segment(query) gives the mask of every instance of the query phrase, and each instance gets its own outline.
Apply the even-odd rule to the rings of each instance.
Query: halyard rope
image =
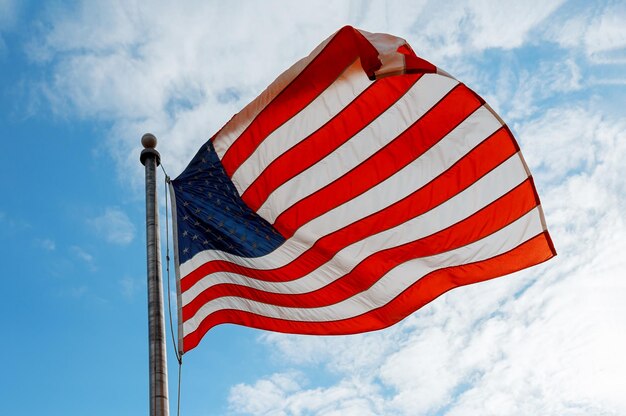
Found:
[[[174,348],[175,355],[178,362],[178,375],[177,398],[177,416],[180,416],[180,399],[181,387],[182,365],[182,355],[179,354],[173,327],[172,313],[171,309],[170,274],[169,234],[169,209],[168,209],[170,202],[168,194],[168,185],[170,182],[170,178],[164,168],[162,163],[160,165],[165,176],[165,208],[166,230],[166,263],[167,285],[168,312],[171,337]]]

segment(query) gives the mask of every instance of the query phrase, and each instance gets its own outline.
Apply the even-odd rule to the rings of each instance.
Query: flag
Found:
[[[173,209],[179,316],[179,346],[182,354],[197,346],[204,334],[217,324],[230,323],[280,332],[304,334],[351,334],[389,327],[452,288],[501,276],[542,262],[555,255],[533,180],[510,130],[481,97],[453,77],[418,56],[403,39],[386,34],[373,34],[347,26],[341,29],[281,75],[219,131],[198,152],[183,173],[170,183]]]

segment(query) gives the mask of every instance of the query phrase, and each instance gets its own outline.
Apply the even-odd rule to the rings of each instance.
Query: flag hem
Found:
[[[175,189],[171,181],[169,181],[168,185],[170,192],[171,213],[172,219],[172,226],[174,250],[174,266],[176,279],[177,309],[177,326],[178,348],[178,352],[181,359],[184,352],[183,341],[182,302],[182,296],[180,283],[181,279],[180,274],[180,265],[179,256],[177,214],[176,204]]]

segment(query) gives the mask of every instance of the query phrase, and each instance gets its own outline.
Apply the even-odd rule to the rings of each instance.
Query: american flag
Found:
[[[350,334],[389,327],[452,288],[504,275],[542,262],[555,255],[532,178],[513,135],[498,115],[474,92],[441,69],[418,57],[403,39],[385,34],[373,34],[347,26],[340,30],[277,78],[263,93],[237,114],[201,148],[182,174],[171,182],[178,289],[180,353],[196,347],[205,333],[216,324],[231,323],[281,332],[307,334]]]

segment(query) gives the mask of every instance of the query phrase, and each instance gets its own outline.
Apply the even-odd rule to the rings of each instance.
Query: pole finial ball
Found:
[[[153,149],[155,148],[157,144],[157,140],[155,136],[151,133],[147,133],[142,136],[141,141],[142,144],[144,148],[148,149],[149,148]]]

